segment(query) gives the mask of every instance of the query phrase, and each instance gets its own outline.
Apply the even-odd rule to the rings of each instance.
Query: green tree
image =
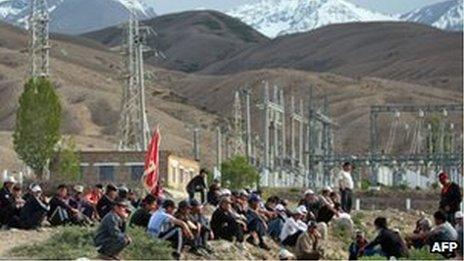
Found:
[[[71,137],[70,139],[63,141],[63,147],[60,149],[59,154],[58,178],[62,179],[69,182],[76,182],[81,179],[80,164],[80,159],[78,153],[76,153],[76,146],[74,141]]]
[[[29,167],[33,169],[38,178],[42,178],[44,169],[49,159],[53,156],[55,145],[60,140],[61,107],[58,96],[55,91],[51,82],[45,78],[30,79],[25,85],[23,92],[19,100],[19,107],[16,114],[16,123],[13,138],[14,148],[20,159],[24,161]]]
[[[221,173],[222,177],[222,181],[224,184],[228,184],[231,189],[241,189],[245,187],[250,187],[258,184],[259,174],[253,166],[248,163],[246,157],[242,156],[236,156],[222,163],[222,171]]]

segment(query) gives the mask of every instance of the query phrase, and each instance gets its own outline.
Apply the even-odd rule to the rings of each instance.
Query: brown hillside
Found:
[[[121,61],[119,54],[103,50],[99,44],[73,37],[57,36],[58,40],[52,40],[51,66],[52,80],[56,84],[64,109],[64,115],[63,132],[74,135],[80,148],[91,149],[115,149],[122,85],[119,72]],[[28,57],[26,52],[27,42],[27,36],[25,32],[1,23],[0,31],[0,169],[11,167],[19,164],[12,149],[11,132],[13,128],[18,99],[25,81]],[[204,139],[204,146],[213,146],[207,138],[213,135],[207,130],[216,120],[215,116],[185,104],[184,100],[179,98],[168,90],[162,89],[148,72],[147,78],[147,105],[148,115],[150,126],[160,123],[163,140],[161,144],[162,149],[168,149],[187,156],[191,156],[192,148],[192,131],[190,126],[194,124],[201,124],[205,129],[203,133]],[[210,162],[214,155],[207,155],[206,162]]]
[[[356,23],[333,25],[305,33],[294,34],[277,38],[266,44],[253,48],[245,50],[240,54],[212,65],[200,72],[208,74],[227,74],[255,69],[270,68],[289,68],[308,71],[337,73],[351,77],[361,77],[370,76],[430,85],[449,89],[462,90],[463,51],[462,32],[447,32],[422,25],[409,23],[376,23]]]
[[[238,20],[221,13],[214,11],[191,11],[160,16],[143,22],[143,24],[152,27],[159,35],[149,35],[147,39],[148,44],[152,47],[154,46],[163,51],[169,59],[165,60],[156,59],[153,52],[147,54],[148,62],[155,65],[170,69],[188,72],[193,72],[198,71],[214,63],[230,57],[242,50],[257,46],[268,41],[268,39],[250,27]],[[112,27],[98,31],[84,34],[84,36],[98,41],[109,46],[113,47],[121,44],[123,27]]]

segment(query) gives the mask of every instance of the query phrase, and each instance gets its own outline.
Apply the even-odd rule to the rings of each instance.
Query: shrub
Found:
[[[38,259],[67,260],[71,260],[85,257],[93,260],[99,256],[93,244],[93,240],[95,229],[91,228],[72,226],[61,228],[57,234],[42,242],[27,246],[22,246],[16,247],[11,250],[11,256],[16,257]],[[139,260],[149,259],[164,260],[171,259],[170,255],[173,250],[170,247],[167,242],[152,238],[147,235],[143,229],[139,228],[129,228],[128,233],[133,240],[132,244],[127,247],[121,254],[122,258],[126,259]]]
[[[227,184],[232,189],[241,189],[247,187],[252,187],[258,184],[259,174],[253,166],[248,163],[246,157],[242,156],[236,156],[222,163],[221,167],[222,173],[222,180],[223,184]]]

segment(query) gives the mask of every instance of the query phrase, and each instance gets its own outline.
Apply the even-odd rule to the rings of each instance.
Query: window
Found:
[[[131,179],[132,181],[136,181],[140,180],[143,174],[144,170],[144,166],[131,166],[130,169],[131,175]]]
[[[100,181],[114,181],[114,166],[100,166],[99,169],[99,173]]]

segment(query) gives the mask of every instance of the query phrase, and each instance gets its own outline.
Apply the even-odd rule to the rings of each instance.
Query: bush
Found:
[[[362,179],[361,182],[361,189],[364,190],[368,190],[371,185],[371,184],[370,180],[366,179]]]
[[[258,182],[259,178],[259,174],[253,166],[248,163],[246,157],[242,156],[236,156],[222,163],[221,167],[222,173],[221,172],[223,185],[227,184],[230,189],[242,189],[246,187],[254,187]]]
[[[98,254],[93,244],[93,240],[95,229],[93,228],[72,226],[60,228],[59,232],[46,241],[27,246],[14,247],[11,251],[11,256],[16,257],[38,259],[71,260],[85,257],[91,259],[96,259]],[[173,250],[170,247],[167,242],[152,238],[147,235],[143,229],[137,228],[129,228],[128,233],[133,240],[132,244],[127,247],[121,254],[123,259],[141,260],[150,259],[163,260],[172,259],[170,255]]]

